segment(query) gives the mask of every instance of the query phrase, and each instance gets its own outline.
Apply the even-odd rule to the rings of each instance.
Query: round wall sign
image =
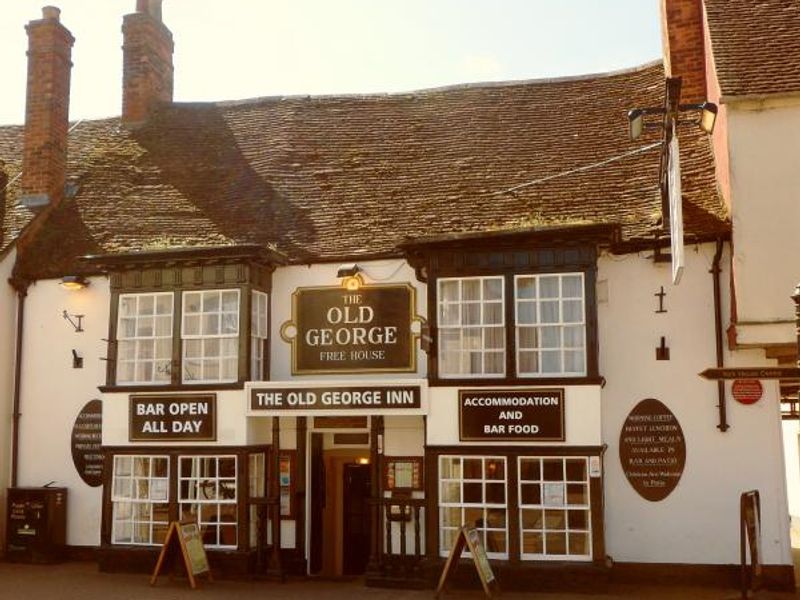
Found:
[[[620,436],[620,458],[623,471],[632,487],[645,499],[654,502],[663,500],[675,489],[682,475],[686,460],[686,444],[681,427],[673,413],[661,402],[653,398],[643,400],[636,405],[625,420]]]
[[[104,459],[101,448],[102,440],[102,404],[100,400],[95,399],[90,401],[85,405],[77,416],[73,427],[71,439],[72,456],[75,467],[83,481],[92,487],[97,487],[103,484],[103,467]]]
[[[763,386],[760,380],[756,379],[735,379],[732,385],[732,394],[735,400],[745,405],[753,404],[762,398],[763,392]]]

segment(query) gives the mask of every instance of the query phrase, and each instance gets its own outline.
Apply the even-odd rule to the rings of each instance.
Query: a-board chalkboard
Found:
[[[466,546],[469,550],[475,567],[485,593],[488,598],[493,598],[493,589],[496,585],[496,580],[478,530],[474,526],[465,525],[460,528],[442,572],[434,597],[438,598],[444,589],[448,579],[455,570],[461,555]]]
[[[195,576],[205,573],[209,581],[213,581],[208,561],[199,528],[196,522],[184,522],[172,521],[170,525],[160,554],[150,581],[150,585],[154,585],[161,570],[165,563],[179,554],[182,558],[191,587],[196,588]]]

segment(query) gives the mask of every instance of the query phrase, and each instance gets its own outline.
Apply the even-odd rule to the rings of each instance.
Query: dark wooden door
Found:
[[[326,502],[326,477],[323,453],[323,433],[312,433],[311,438],[310,464],[311,472],[310,538],[310,556],[309,573],[314,574],[321,572],[323,564],[323,550],[324,536],[323,513]]]
[[[370,465],[346,464],[344,468],[343,503],[343,575],[356,575],[364,573],[369,556],[370,546],[370,515],[369,508],[370,486]]]

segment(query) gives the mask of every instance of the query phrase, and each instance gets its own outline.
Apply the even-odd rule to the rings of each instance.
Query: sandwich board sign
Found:
[[[450,576],[455,570],[462,553],[465,547],[469,550],[484,591],[488,598],[493,598],[493,591],[497,586],[496,579],[488,559],[485,548],[482,543],[480,533],[473,525],[465,525],[460,528],[443,569],[435,594],[435,598],[439,598]]]
[[[167,562],[173,562],[178,554],[182,557],[191,588],[197,588],[195,575],[206,574],[209,581],[213,581],[207,557],[198,526],[196,522],[186,522],[172,521],[170,525],[160,554],[150,581],[150,586],[154,585],[160,572]]]

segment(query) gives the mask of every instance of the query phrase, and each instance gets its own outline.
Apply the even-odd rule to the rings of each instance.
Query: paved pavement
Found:
[[[99,573],[94,562],[73,562],[56,565],[35,565],[0,563],[0,600],[213,600],[218,599],[253,600],[432,600],[434,594],[430,591],[390,590],[364,587],[360,581],[341,582],[306,580],[291,580],[287,583],[226,581],[200,582],[198,589],[191,590],[186,579],[160,577],[155,587],[149,587],[149,575],[113,574]],[[615,600],[630,599],[653,600],[738,600],[737,590],[708,588],[615,586],[606,594],[552,594],[504,592],[501,600]],[[482,600],[482,592],[455,590],[444,595],[442,600]],[[755,597],[760,600],[797,600],[799,596],[793,594],[761,593]]]

